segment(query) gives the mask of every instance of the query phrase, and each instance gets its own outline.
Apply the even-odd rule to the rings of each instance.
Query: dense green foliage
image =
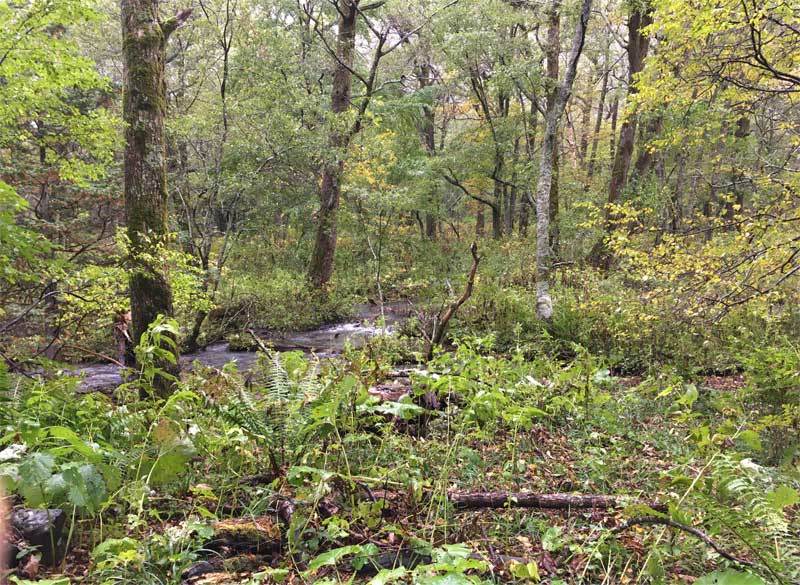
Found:
[[[63,508],[69,553],[58,567],[39,567],[25,547],[12,581],[181,584],[188,569],[208,563],[232,582],[501,583],[794,583],[800,578],[800,140],[797,9],[776,0],[595,2],[575,80],[557,135],[548,210],[552,319],[537,317],[536,189],[546,120],[572,51],[580,2],[387,0],[191,0],[158,2],[162,20],[191,7],[191,18],[171,34],[166,54],[166,155],[170,234],[141,254],[125,231],[122,37],[119,4],[112,0],[0,0],[0,484],[12,506]],[[455,509],[450,494],[500,491],[619,495],[625,502],[614,510]],[[394,334],[317,356],[309,345],[281,353],[255,341],[358,318],[385,316]],[[160,316],[140,339],[126,340],[130,272],[147,265],[170,280],[175,314]],[[253,368],[187,366],[178,378],[162,369],[178,365],[172,349],[218,348],[259,349]],[[100,393],[66,370],[87,361],[126,361],[119,343],[131,349],[122,384]],[[316,287],[308,267],[321,221],[336,222],[333,279]],[[431,361],[422,359],[435,329],[468,285],[473,239],[481,256],[476,275]],[[352,66],[342,66],[341,6],[358,3]],[[333,218],[322,218],[324,182],[334,176],[342,198]],[[250,538],[248,518],[262,546],[242,552],[219,536],[221,529]],[[631,75],[633,36],[649,42],[640,73]],[[347,108],[334,108],[343,69],[351,76]],[[625,170],[618,194],[612,188],[618,169]],[[393,313],[402,299],[411,315]]]

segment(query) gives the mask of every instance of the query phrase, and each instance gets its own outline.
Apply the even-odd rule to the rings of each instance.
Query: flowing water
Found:
[[[322,358],[333,357],[340,353],[347,343],[355,347],[361,346],[369,339],[376,336],[393,334],[399,322],[407,317],[411,308],[409,304],[404,302],[385,303],[382,312],[379,306],[369,305],[358,307],[354,321],[325,326],[311,330],[273,334],[262,332],[259,337],[279,351],[299,350]],[[198,352],[182,355],[180,360],[183,367],[188,367],[195,361],[203,365],[220,368],[230,361],[235,361],[240,371],[248,371],[256,360],[256,353],[245,351],[231,351],[226,342],[212,344]],[[84,392],[111,390],[123,382],[119,366],[111,364],[87,364],[74,367],[73,374],[83,376],[78,390]]]

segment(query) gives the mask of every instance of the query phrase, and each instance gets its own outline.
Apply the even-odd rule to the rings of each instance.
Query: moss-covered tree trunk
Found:
[[[189,12],[185,11],[162,23],[158,17],[158,0],[121,0],[124,76],[123,118],[126,125],[126,143],[124,155],[124,191],[127,229],[130,242],[130,290],[133,336],[135,344],[159,314],[171,316],[173,312],[172,294],[164,264],[160,259],[169,233],[165,135],[166,99],[165,66],[166,41],[170,33],[189,17]],[[169,392],[172,384],[157,376],[155,389],[161,396]],[[166,362],[155,365],[173,374],[178,374],[178,366]]]

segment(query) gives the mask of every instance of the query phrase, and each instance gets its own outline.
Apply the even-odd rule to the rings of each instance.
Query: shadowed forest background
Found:
[[[0,485],[6,495],[0,533],[10,583],[585,583],[791,584],[800,579],[800,7],[780,0],[184,0],[0,0]]]

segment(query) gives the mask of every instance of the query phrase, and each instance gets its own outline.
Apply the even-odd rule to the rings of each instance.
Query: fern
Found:
[[[261,376],[254,376],[255,380],[264,379],[263,386],[255,386],[251,392],[237,384],[221,403],[213,403],[212,406],[222,418],[231,424],[239,427],[268,450],[270,460],[276,469],[285,463],[286,454],[295,448],[301,436],[301,430],[308,418],[308,401],[319,394],[319,384],[312,370],[299,380],[292,380],[284,365],[280,355],[281,354],[264,355],[258,362],[263,371]],[[260,394],[261,398],[255,398]]]
[[[731,544],[743,551],[756,562],[767,569],[770,577],[789,580],[800,576],[800,533],[796,518],[790,521],[776,497],[776,490],[782,485],[791,484],[790,480],[771,468],[761,467],[746,460],[742,461],[726,455],[720,455],[711,462],[710,473],[712,480],[705,491],[694,493],[705,514],[704,524],[716,534],[733,536],[739,542]]]
[[[265,441],[268,448],[272,446],[274,440],[273,429],[268,419],[267,412],[260,408],[250,394],[242,388],[236,388],[235,395],[228,397],[226,404],[220,405],[217,409],[222,418],[231,424],[239,427],[256,438]]]

